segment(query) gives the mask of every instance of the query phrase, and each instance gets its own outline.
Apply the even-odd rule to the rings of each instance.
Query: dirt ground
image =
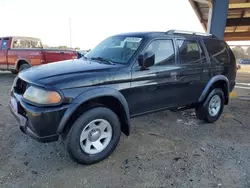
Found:
[[[60,188],[79,187],[108,188],[132,187],[130,188],[159,187],[194,188],[205,188],[220,187],[229,188],[233,187],[246,188],[250,188],[250,103],[246,100],[232,99],[229,106],[226,106],[223,115],[218,122],[211,124],[206,124],[196,119],[193,110],[175,112],[165,111],[133,119],[131,136],[127,137],[123,135],[117,148],[109,158],[97,164],[86,166],[79,165],[72,161],[64,150],[60,142],[45,144],[39,143],[25,135],[19,130],[16,120],[13,118],[8,108],[9,92],[14,77],[9,73],[0,73],[0,187],[31,188],[29,187],[42,188]]]

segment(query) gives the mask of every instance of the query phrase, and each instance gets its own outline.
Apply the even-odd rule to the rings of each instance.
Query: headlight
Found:
[[[56,104],[60,102],[61,101],[61,97],[60,94],[54,91],[48,91],[32,86],[30,86],[25,92],[23,96],[26,100],[39,104],[45,104],[43,105],[50,104]]]

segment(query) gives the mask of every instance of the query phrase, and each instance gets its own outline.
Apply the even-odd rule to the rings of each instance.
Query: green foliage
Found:
[[[248,59],[249,57],[250,59],[250,46],[249,46],[246,51]]]
[[[242,47],[238,46],[237,46],[233,48],[232,49],[232,50],[234,54],[236,59],[241,59],[245,58],[245,56],[244,49]]]

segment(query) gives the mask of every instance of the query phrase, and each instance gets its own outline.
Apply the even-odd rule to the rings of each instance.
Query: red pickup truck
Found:
[[[37,66],[43,64],[64,60],[77,58],[77,52],[69,50],[49,49],[44,49],[40,39],[28,37],[2,37],[0,40],[0,70],[8,70],[15,74],[22,70],[26,69],[32,66]]]

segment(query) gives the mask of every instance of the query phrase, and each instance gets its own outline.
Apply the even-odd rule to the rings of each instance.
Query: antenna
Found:
[[[71,25],[71,18],[69,18],[69,36],[70,44],[70,48],[72,48],[72,38]]]

